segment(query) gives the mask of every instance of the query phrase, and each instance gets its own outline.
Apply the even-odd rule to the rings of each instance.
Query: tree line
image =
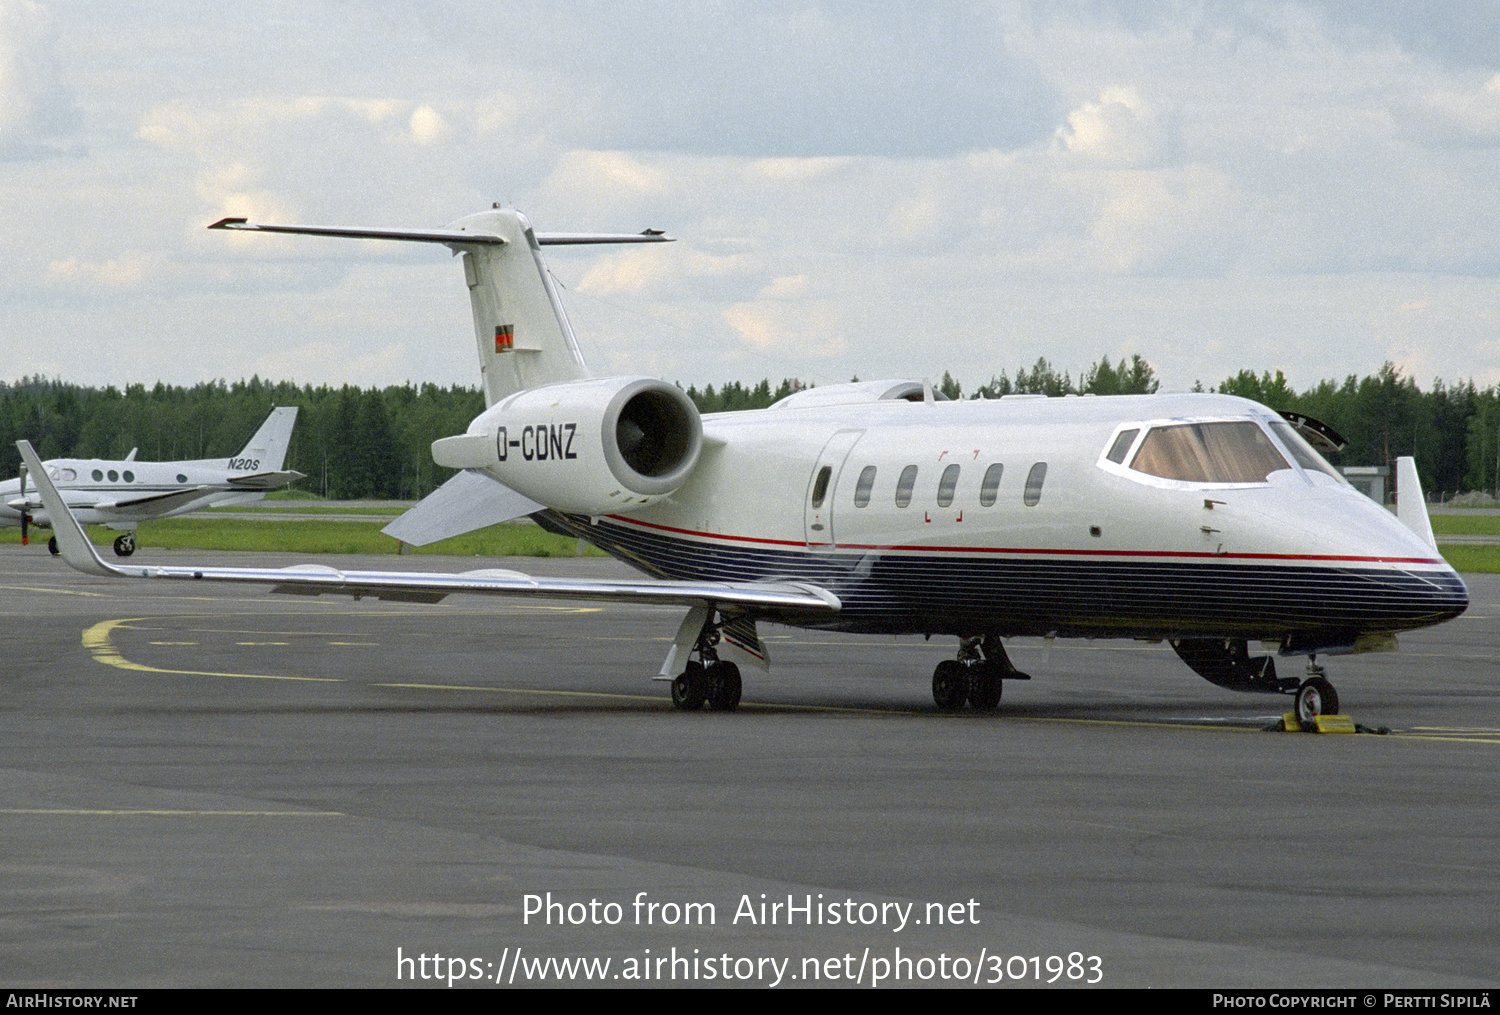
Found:
[[[29,438],[43,458],[122,458],[136,447],[140,461],[164,461],[226,458],[241,450],[275,405],[300,407],[285,466],[305,473],[297,488],[337,499],[418,499],[452,475],[432,462],[430,446],[435,439],[464,432],[469,422],[485,408],[478,389],[423,384],[371,389],[300,386],[254,379],[227,384],[221,381],[186,387],[164,385],[94,388],[31,377],[14,384],[0,384],[0,432],[6,435],[0,450],[0,476],[16,476],[20,464],[14,441]]]
[[[477,388],[409,384],[376,389],[317,387],[262,381],[215,382],[186,387],[164,385],[91,388],[38,377],[0,384],[0,476],[16,476],[20,464],[14,440],[29,438],[44,458],[123,458],[135,447],[141,460],[163,461],[229,457],[241,448],[275,405],[297,405],[300,410],[286,465],[306,474],[298,488],[337,499],[417,499],[432,491],[452,474],[431,462],[431,442],[461,432],[485,406]],[[1275,409],[1303,412],[1333,427],[1349,441],[1345,452],[1331,457],[1337,465],[1392,465],[1398,456],[1413,455],[1429,493],[1443,499],[1468,491],[1495,491],[1500,485],[1500,389],[1438,380],[1426,391],[1388,362],[1374,375],[1323,381],[1303,391],[1294,391],[1282,373],[1240,371],[1211,390],[1254,399]],[[1075,395],[1150,394],[1160,387],[1153,368],[1138,354],[1114,365],[1104,356],[1076,378],[1057,371],[1044,357],[1010,375],[1003,371],[966,395],[971,398],[993,398],[1011,394]],[[703,413],[762,408],[808,385],[790,378],[775,385],[766,379],[750,386],[737,381],[685,391]],[[933,386],[950,399],[965,397],[962,385],[947,372]]]

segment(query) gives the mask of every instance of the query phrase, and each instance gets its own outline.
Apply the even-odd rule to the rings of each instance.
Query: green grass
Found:
[[[1439,548],[1442,555],[1455,570],[1461,573],[1500,573],[1500,546],[1476,545],[1446,545]]]
[[[366,554],[396,553],[397,543],[372,523],[318,520],[290,522],[239,518],[175,518],[144,522],[138,533],[138,546],[223,551]],[[526,521],[498,525],[412,550],[418,554],[500,557],[510,556],[569,557],[578,555],[576,539],[553,535]],[[1472,545],[1442,545],[1442,556],[1460,573],[1500,573],[1500,546]],[[1482,523],[1477,527],[1450,527],[1447,523],[1456,516],[1433,516],[1434,528],[1440,534],[1500,534],[1500,517],[1457,517],[1462,523]],[[88,533],[96,545],[108,547],[119,533],[91,525]],[[19,544],[19,528],[0,529],[0,544]],[[33,530],[33,539],[45,542],[50,530]],[[585,545],[584,556],[603,556],[601,551]]]
[[[1430,518],[1435,535],[1475,535],[1500,536],[1500,514],[1432,514]]]
[[[412,505],[408,503],[405,507],[383,507],[361,506],[348,502],[337,504],[322,504],[289,506],[234,506],[212,507],[201,509],[206,514],[254,514],[259,513],[296,514],[365,515],[395,518]]]
[[[265,493],[265,500],[327,500],[323,495],[307,490],[291,487],[285,487]]]
[[[395,554],[398,541],[381,533],[375,524],[359,522],[317,521],[284,522],[249,519],[172,518],[144,522],[137,533],[137,547],[148,548],[305,553]],[[578,555],[576,539],[551,534],[530,523],[506,523],[413,549],[412,553],[467,556],[496,556],[569,557]],[[119,532],[91,525],[87,530],[92,541],[103,548],[111,545]],[[19,529],[0,531],[0,542],[20,543]],[[43,541],[52,533],[47,530],[33,530],[33,538]],[[585,556],[603,556],[601,551],[585,545]]]

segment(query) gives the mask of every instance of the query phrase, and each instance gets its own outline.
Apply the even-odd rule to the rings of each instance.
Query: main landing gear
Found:
[[[967,703],[977,711],[993,711],[1001,701],[1003,680],[1028,680],[1030,675],[1019,672],[1011,663],[998,636],[990,635],[961,638],[957,658],[939,663],[934,671],[932,686],[934,702],[943,711],[956,711]]]
[[[689,660],[684,672],[673,679],[671,686],[672,701],[677,708],[687,711],[699,710],[705,703],[710,709],[718,711],[732,711],[741,703],[742,683],[738,667],[734,663],[718,659],[717,649],[722,621],[716,623],[710,610],[693,650],[698,658]]]
[[[126,532],[115,539],[113,546],[116,556],[127,557],[133,554],[136,548],[135,534],[131,532]],[[58,556],[60,552],[56,536],[51,536],[48,540],[47,547],[52,556]]]
[[[696,710],[707,704],[710,709],[721,711],[733,711],[741,700],[742,684],[738,667],[732,662],[714,660],[707,664],[694,660],[689,662],[686,670],[672,681],[672,699],[675,706],[686,711]]]

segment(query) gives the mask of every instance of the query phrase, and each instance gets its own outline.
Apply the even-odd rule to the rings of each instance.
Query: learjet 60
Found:
[[[1351,488],[1309,442],[1334,440],[1325,426],[1236,397],[1214,394],[944,400],[924,381],[841,383],[797,392],[766,409],[703,415],[677,386],[644,376],[595,377],[589,372],[540,253],[547,244],[661,241],[661,234],[537,234],[519,212],[497,208],[427,231],[257,224],[230,218],[210,228],[432,243],[459,254],[470,295],[486,408],[463,433],[433,443],[434,460],[459,473],[386,530],[416,544],[528,515],[546,528],[586,540],[642,572],[636,580],[580,581],[485,569],[458,574],[106,564],[78,532],[58,533],[69,564],[100,575],[261,582],[277,591],[433,602],[453,593],[669,603],[686,611],[660,672],[680,709],[732,709],[741,701],[741,665],[770,663],[758,626],[766,623],[872,634],[950,636],[957,650],[932,673],[933,698],[941,709],[994,709],[1006,681],[1029,679],[1009,662],[1003,639],[1017,637],[1165,639],[1195,672],[1225,689],[1293,695],[1300,720],[1338,711],[1337,694],[1317,661],[1319,656],[1394,649],[1397,633],[1449,620],[1467,608],[1468,590],[1436,550],[1413,464],[1400,462],[1396,516]],[[1276,655],[1307,658],[1304,679],[1277,676]]]

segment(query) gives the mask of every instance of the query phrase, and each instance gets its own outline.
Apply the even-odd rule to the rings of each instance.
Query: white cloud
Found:
[[[54,7],[0,0],[0,95],[0,135],[36,147],[80,108],[70,159],[6,163],[5,320],[0,347],[10,363],[35,359],[7,333],[44,345],[105,315],[140,345],[107,368],[175,382],[277,365],[335,385],[387,369],[389,380],[473,381],[472,341],[463,285],[440,249],[205,232],[214,216],[396,226],[440,225],[497,201],[525,209],[539,230],[666,228],[677,244],[616,249],[547,248],[571,308],[612,301],[640,316],[598,329],[609,365],[712,384],[763,372],[818,379],[953,372],[969,385],[1045,356],[1076,374],[1100,356],[1142,351],[1173,387],[1274,363],[1305,384],[1408,356],[1436,375],[1500,376],[1489,309],[1500,303],[1500,180],[1492,170],[1500,123],[1496,65],[1464,58],[1462,47],[1416,45],[1420,26],[1382,0],[1368,19],[1320,1],[1053,5],[806,5],[796,0],[714,6],[556,3],[369,5],[353,20],[342,5],[306,0],[293,17],[271,18],[222,2],[145,14],[99,0]],[[1434,309],[1373,322],[1361,311],[1385,291]],[[83,378],[104,368],[82,353],[60,372]],[[226,35],[256,44],[212,49]]]
[[[433,145],[450,139],[454,133],[453,129],[442,115],[430,106],[423,104],[413,110],[409,119],[410,137],[413,143],[420,145]]]
[[[65,85],[55,51],[57,34],[48,10],[42,5],[31,0],[0,0],[0,155],[25,154],[38,142],[68,131],[75,126],[77,117],[72,95]]]
[[[1435,132],[1456,141],[1494,145],[1500,142],[1500,74],[1494,74],[1477,87],[1465,88],[1439,87],[1417,98],[1414,112],[1419,132]]]
[[[103,262],[88,262],[75,258],[52,262],[48,267],[48,278],[55,284],[64,286],[103,287],[122,289],[135,289],[144,284],[160,271],[161,266],[155,257],[137,252],[129,252],[123,256]]]
[[[1163,160],[1167,152],[1168,132],[1155,113],[1131,87],[1111,87],[1102,91],[1097,98],[1078,107],[1068,114],[1066,125],[1056,132],[1057,143],[1066,151],[1118,167],[1141,168]]]
[[[845,353],[849,347],[845,332],[834,312],[828,307],[803,301],[789,302],[773,299],[731,305],[724,310],[724,319],[748,348],[758,354],[795,354],[816,359],[829,359]]]

